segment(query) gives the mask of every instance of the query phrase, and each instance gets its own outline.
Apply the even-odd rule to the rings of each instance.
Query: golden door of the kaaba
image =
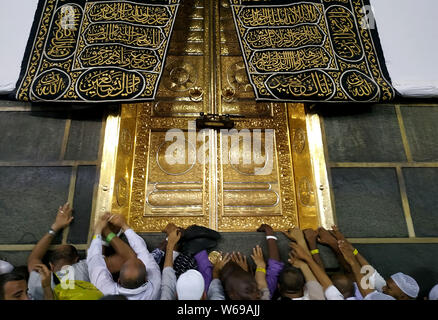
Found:
[[[133,228],[140,232],[152,232],[161,231],[169,221],[184,227],[193,224],[203,225],[221,231],[254,231],[262,223],[267,223],[276,229],[286,229],[293,225],[303,227],[317,227],[319,223],[315,186],[307,136],[305,108],[303,104],[255,102],[253,90],[248,80],[229,5],[227,0],[219,1],[183,0],[178,13],[163,73],[155,101],[146,103],[120,105],[119,114],[108,118],[101,174],[100,202],[107,198],[107,206],[100,209],[124,214]],[[201,114],[231,114],[240,137],[249,137],[250,146],[245,145],[242,138],[233,143],[231,138],[219,130],[210,129],[202,131],[191,130],[195,119]],[[177,132],[183,140],[183,148],[175,148],[173,144],[176,140],[165,141],[169,132]],[[169,161],[175,153],[185,161]],[[261,146],[259,154],[252,152],[257,144]],[[253,154],[249,161],[243,156]]]

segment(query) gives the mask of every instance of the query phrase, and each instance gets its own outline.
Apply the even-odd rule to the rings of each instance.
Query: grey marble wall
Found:
[[[94,186],[98,178],[97,167],[104,111],[103,106],[89,107],[62,106],[57,110],[53,105],[32,107],[27,111],[18,111],[30,105],[21,105],[17,109],[10,102],[0,101],[0,107],[4,107],[0,114],[0,226],[0,245],[35,244],[49,228],[55,217],[58,207],[72,197],[75,219],[67,236],[67,242],[77,244],[87,243],[93,197]],[[62,243],[62,233],[55,238],[54,243]],[[80,161],[87,161],[88,165],[80,165]]]
[[[338,225],[348,237],[361,238],[382,238],[378,244],[357,244],[356,247],[386,276],[399,271],[412,275],[419,283],[424,295],[438,280],[437,241],[438,229],[438,105],[410,105],[404,104],[399,107],[392,105],[357,106],[353,105],[336,106],[332,105],[320,108],[327,142],[327,162],[330,172],[336,219]],[[408,220],[405,215],[410,216],[416,240],[426,243],[388,243],[388,238],[408,238]],[[403,209],[402,200],[404,196],[407,209]],[[428,240],[423,237],[433,238]]]

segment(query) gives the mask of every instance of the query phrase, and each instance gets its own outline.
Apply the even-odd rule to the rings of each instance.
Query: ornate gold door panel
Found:
[[[221,114],[236,114],[246,117],[235,121],[237,130],[250,129],[253,146],[257,139],[254,131],[263,130],[265,139],[261,144],[269,148],[266,138],[266,130],[272,130],[274,145],[271,158],[267,157],[267,150],[261,150],[266,161],[257,164],[253,159],[252,163],[235,165],[224,164],[224,160],[229,160],[238,150],[223,147],[224,136],[220,135],[219,150],[217,198],[217,218],[215,228],[222,231],[253,231],[262,223],[267,223],[278,229],[286,229],[293,225],[305,228],[318,226],[318,222],[313,176],[307,140],[306,117],[303,104],[265,103],[256,103],[252,87],[248,79],[228,0],[221,0],[216,3],[215,12],[215,60],[219,70],[216,75],[217,81],[220,85],[215,87],[217,112]],[[254,174],[264,166],[266,169],[272,165],[272,170],[265,170],[264,174]]]
[[[194,223],[222,231],[253,231],[262,223],[268,223],[277,229],[286,229],[293,225],[304,227],[318,227],[317,204],[306,130],[306,116],[303,104],[256,103],[244,66],[232,19],[232,14],[227,1],[198,1],[182,1],[178,15],[156,101],[148,103],[122,105],[118,114],[108,120],[104,150],[98,206],[100,211],[108,210],[124,214],[136,231],[147,232],[161,231],[169,221],[185,227]],[[222,131],[209,129],[201,131],[195,129],[194,121],[201,113],[230,114],[235,123],[234,130]]]
[[[218,211],[216,229],[223,231],[253,231],[263,223],[270,224],[273,228],[282,229],[298,224],[297,206],[295,200],[295,189],[293,179],[293,170],[289,144],[289,136],[285,104],[278,105],[271,105],[272,117],[237,121],[235,127],[239,134],[220,134],[218,152],[219,156],[218,165],[217,207]],[[250,150],[251,158],[245,160],[245,156]],[[248,146],[246,146],[243,137],[247,135]]]
[[[203,159],[203,155],[209,156],[208,152],[197,155],[197,151],[202,149],[204,143],[190,137],[197,131],[187,132],[189,118],[178,118],[156,117],[152,116],[153,103],[124,105],[122,106],[119,145],[116,166],[114,191],[112,203],[112,212],[121,213],[128,217],[130,224],[138,231],[161,231],[169,221],[179,225],[186,226],[195,223],[201,225],[209,226],[211,219],[211,209],[209,203],[211,188],[209,184],[211,174],[208,162]],[[172,129],[181,129],[179,133],[182,139],[184,150],[171,150],[173,141],[166,141],[166,133]],[[172,156],[176,153],[185,155],[182,161],[174,163]],[[131,155],[126,154],[123,149],[132,149],[122,146],[126,136],[126,145],[133,146]],[[128,121],[132,121],[135,125],[131,126]]]
[[[305,128],[304,107],[299,105],[271,104],[272,117],[262,118],[247,118],[235,121],[234,130],[224,132],[212,130],[196,131],[193,117],[153,117],[153,103],[123,105],[121,110],[111,209],[113,213],[121,213],[128,217],[129,222],[137,231],[150,232],[162,230],[169,221],[186,227],[194,223],[222,231],[253,231],[262,223],[267,223],[278,229],[284,229],[297,224],[303,228],[317,226],[316,202]],[[176,139],[165,139],[169,132],[171,137],[179,136],[183,149],[174,148]],[[249,151],[251,155],[249,161],[244,160]],[[249,145],[245,145],[244,137],[248,137]],[[288,116],[288,108],[295,116]],[[182,154],[181,162],[175,161]]]

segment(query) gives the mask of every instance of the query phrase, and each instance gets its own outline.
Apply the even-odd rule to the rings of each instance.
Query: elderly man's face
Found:
[[[27,293],[27,284],[25,280],[19,280],[17,281],[8,281],[4,286],[4,296],[5,300],[29,300]]]

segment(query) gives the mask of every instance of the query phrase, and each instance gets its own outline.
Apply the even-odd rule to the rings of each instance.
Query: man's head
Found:
[[[137,258],[131,258],[124,263],[120,271],[119,283],[123,288],[130,289],[135,289],[141,286],[146,283],[147,279],[147,275],[145,266],[142,261]]]
[[[386,281],[386,285],[382,289],[384,293],[393,297],[398,300],[409,300],[416,299],[418,295],[419,291],[419,287],[416,281],[411,277],[400,272],[393,275],[388,279]]]
[[[352,297],[354,297],[355,289],[354,291],[354,286],[353,282],[351,278],[344,274],[333,274],[331,278],[332,281],[334,286],[341,292],[345,299]]]
[[[295,295],[298,297],[303,296],[304,292],[305,279],[303,274],[301,270],[292,266],[286,266],[282,271],[279,276],[278,281],[278,287],[279,291],[282,296],[289,295]]]
[[[49,262],[50,268],[52,272],[56,272],[62,269],[62,267],[68,265],[72,265],[78,262],[79,258],[78,252],[74,246],[70,245],[63,245],[52,251],[49,255]]]
[[[260,293],[257,287],[256,281],[253,275],[248,272],[244,271],[241,267],[234,262],[231,261],[226,264],[222,270],[221,275],[221,280],[224,286],[224,289],[231,300],[260,300]]]
[[[27,283],[23,275],[17,273],[12,272],[0,275],[0,300],[28,300],[27,289]]]
[[[198,300],[205,299],[206,295],[204,290],[205,288],[205,284],[204,279],[202,275],[198,270],[191,269],[181,274],[176,283],[176,288],[178,300]]]

